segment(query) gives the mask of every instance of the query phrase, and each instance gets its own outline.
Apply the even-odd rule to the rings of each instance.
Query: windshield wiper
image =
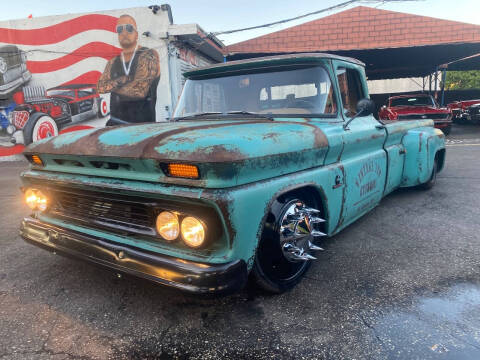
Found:
[[[197,113],[190,115],[179,117],[175,117],[171,119],[174,121],[189,119],[192,119],[197,117],[201,117],[207,115],[220,115],[223,113],[221,112],[200,112],[202,113]]]
[[[226,112],[205,112],[179,117],[175,117],[171,119],[174,121],[185,120],[190,119],[194,119],[200,117],[211,115],[244,115],[253,116],[259,118],[265,118],[273,121],[273,117],[269,115],[255,113],[253,112],[244,111],[240,110],[242,111],[231,111],[224,113]]]
[[[272,116],[270,115],[262,114],[251,112],[240,110],[238,111],[230,111],[225,114],[230,115],[237,115],[235,114],[244,115],[248,115],[267,119],[274,120]]]

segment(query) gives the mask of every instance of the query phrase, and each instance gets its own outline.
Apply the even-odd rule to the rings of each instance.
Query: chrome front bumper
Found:
[[[33,218],[25,218],[22,222],[20,233],[24,240],[35,245],[50,251],[88,261],[120,272],[127,273],[188,292],[200,294],[215,293],[230,293],[243,287],[247,281],[247,269],[246,264],[243,260],[239,260],[223,264],[206,264],[189,261],[115,243],[107,240],[51,225]]]

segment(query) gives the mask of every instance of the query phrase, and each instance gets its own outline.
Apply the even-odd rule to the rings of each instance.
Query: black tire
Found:
[[[430,179],[426,182],[420,185],[420,189],[424,190],[428,190],[432,188],[436,184],[437,172],[438,168],[438,164],[437,157],[435,157],[432,172]]]
[[[30,115],[28,120],[23,129],[24,140],[24,144],[27,145],[37,140],[34,133],[36,128],[37,123],[45,120],[49,122],[52,126],[52,133],[48,136],[54,136],[58,135],[58,126],[52,118],[48,115],[44,113],[38,112]]]
[[[318,208],[316,203],[313,198],[292,194],[276,200],[271,207],[265,223],[256,253],[251,275],[257,286],[268,292],[278,294],[289,290],[299,283],[311,265],[311,261],[293,262],[289,261],[284,255],[280,243],[280,223],[288,208],[294,202],[300,201],[309,207]]]

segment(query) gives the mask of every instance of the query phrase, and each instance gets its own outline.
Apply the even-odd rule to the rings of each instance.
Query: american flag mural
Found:
[[[106,65],[107,61],[121,52],[115,31],[115,26],[118,18],[113,16],[96,14],[88,14],[39,28],[20,28],[15,29],[9,28],[0,28],[0,46],[14,44],[26,53],[28,70],[32,73],[32,80],[49,88],[60,85],[71,84],[96,83]],[[32,20],[23,22],[27,27]]]
[[[20,153],[30,143],[46,137],[53,136],[66,132],[94,127],[103,127],[111,116],[110,102],[114,96],[107,85],[101,92],[97,85],[109,61],[121,58],[125,69],[125,58],[119,56],[122,52],[122,47],[119,41],[121,36],[117,31],[118,22],[122,15],[126,14],[133,19],[134,29],[138,34],[138,44],[128,65],[138,65],[143,52],[153,50],[155,54],[161,44],[146,41],[149,48],[142,47],[145,40],[142,33],[158,26],[165,20],[154,15],[148,8],[135,8],[88,14],[72,14],[38,18],[32,18],[0,22],[0,158]],[[156,76],[160,76],[160,65]]]

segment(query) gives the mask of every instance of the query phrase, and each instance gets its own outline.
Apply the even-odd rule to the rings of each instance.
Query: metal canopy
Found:
[[[333,54],[355,58],[366,64],[366,73],[369,80],[389,79],[415,77],[425,77],[434,72],[444,64],[448,64],[448,70],[465,70],[480,69],[480,43],[461,43],[459,44],[446,44],[423,46],[391,48],[375,49],[366,49],[339,51],[329,51]],[[228,56],[227,60],[237,60],[269,55],[276,55],[271,53],[236,53]],[[471,55],[479,55],[474,57]]]

